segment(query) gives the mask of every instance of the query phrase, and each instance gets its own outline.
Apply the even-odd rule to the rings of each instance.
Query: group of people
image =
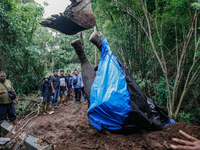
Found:
[[[58,76],[58,73],[55,69],[53,77],[46,76],[44,79],[45,80],[42,84],[42,89],[43,109],[43,113],[46,114],[49,107],[51,101],[52,109],[54,109],[58,108],[57,105],[58,96],[60,95],[61,104],[62,106],[64,101],[64,105],[70,104],[69,103],[69,99],[74,90],[75,91],[75,95],[76,103],[80,103],[81,95],[81,90],[83,87],[82,77],[79,74],[78,70],[74,70],[73,75],[72,77],[71,75],[71,71],[69,70],[67,71],[66,76],[64,76],[64,72],[62,69],[60,72],[60,76]],[[15,125],[17,126],[17,122],[14,104],[12,100],[10,98],[8,94],[7,88],[13,91],[14,91],[11,81],[7,80],[5,71],[0,71],[0,122],[8,119]],[[170,145],[172,149],[177,150],[200,150],[200,140],[197,139],[189,135],[182,131],[179,131],[180,135],[184,137],[187,140],[183,140],[175,138],[171,139],[178,145]],[[13,100],[17,103],[18,103],[18,99],[17,97]],[[62,99],[64,96],[64,100]],[[45,107],[46,104],[46,109]]]
[[[77,69],[76,68],[73,72],[73,74],[71,77],[71,72],[69,69],[64,76],[64,70],[61,70],[60,72],[60,76],[58,75],[58,71],[56,70],[53,71],[54,76],[46,76],[44,77],[44,81],[41,86],[41,98],[43,101],[43,115],[45,115],[49,113],[48,111],[50,103],[51,101],[52,110],[59,108],[57,105],[57,102],[60,95],[60,102],[61,102],[60,106],[66,105],[64,106],[66,106],[70,104],[70,101],[69,101],[71,94],[72,96],[74,91],[75,93],[75,103],[81,103],[81,93],[83,93],[85,103],[87,103],[87,99],[84,92],[84,87],[82,77]]]

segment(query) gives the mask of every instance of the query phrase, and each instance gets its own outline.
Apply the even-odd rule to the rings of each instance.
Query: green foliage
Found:
[[[35,46],[33,42],[34,33],[39,26],[39,22],[41,21],[44,11],[43,7],[36,3],[27,3],[22,5],[14,0],[4,1],[0,4],[1,5],[0,14],[1,25],[0,31],[1,35],[0,42],[0,52],[1,54],[0,61],[2,65],[0,65],[0,70],[5,70],[8,77],[13,83],[17,93],[21,92],[26,94],[32,92],[36,90],[39,83],[40,78],[45,75],[43,73],[44,68],[42,56],[40,52]]]
[[[134,79],[135,79],[137,83],[140,87],[142,90],[143,91],[147,93],[148,92],[147,89],[150,88],[151,88],[152,84],[151,86],[151,81],[147,79],[143,79],[142,81],[142,78],[138,75],[134,75]]]
[[[191,4],[191,6],[198,10],[200,9],[200,0],[197,1],[199,2],[195,2]]]
[[[160,81],[156,84],[155,85],[154,90],[155,88],[155,95],[153,96],[153,100],[154,99],[156,104],[164,108],[166,108],[167,104],[166,98],[167,100],[168,96],[168,92],[166,86],[166,79],[162,77],[161,77]],[[172,95],[173,93],[173,81],[171,81],[169,82],[170,86],[169,85],[171,92]]]
[[[193,117],[192,119],[192,114],[190,113],[186,113],[183,111],[181,111],[178,116],[178,120],[176,121],[181,122],[187,122],[192,123]]]
[[[20,117],[24,118],[25,116],[33,110],[35,109],[35,104],[28,105],[29,103],[29,101],[27,100],[20,100],[18,105],[15,106],[17,116]],[[37,105],[36,106],[37,108]]]
[[[197,124],[195,125],[199,125],[200,123],[199,116],[200,112],[200,108],[199,107],[196,107],[192,108],[189,112],[191,113],[192,117],[192,123]]]
[[[19,94],[18,97],[19,99],[20,97],[19,104],[15,105],[16,112],[18,119],[24,118],[25,116],[34,111],[38,109],[38,105],[40,102],[40,94],[39,96],[40,92],[41,91],[37,91],[34,93],[29,94],[26,98],[26,96],[22,94]],[[35,100],[36,100],[37,98],[38,102],[34,101]],[[51,107],[52,106],[48,107],[51,108]]]

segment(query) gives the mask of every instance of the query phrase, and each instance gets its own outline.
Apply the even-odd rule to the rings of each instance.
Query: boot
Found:
[[[91,35],[89,39],[91,43],[93,43],[101,52],[102,46],[102,40],[103,36],[102,35],[98,35],[98,32],[96,31],[94,31]]]

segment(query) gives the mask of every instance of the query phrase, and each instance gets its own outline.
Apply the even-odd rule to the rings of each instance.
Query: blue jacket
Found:
[[[72,78],[72,89],[77,88],[81,88],[81,82],[82,76],[78,74],[78,76],[74,75]],[[73,84],[73,82],[77,77],[78,79],[76,85]]]

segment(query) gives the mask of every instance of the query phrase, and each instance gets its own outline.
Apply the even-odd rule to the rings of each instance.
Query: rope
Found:
[[[72,5],[67,7],[67,9],[69,9],[73,7],[75,7],[82,2],[82,0],[79,2],[77,2],[73,4]]]
[[[100,35],[103,36],[103,35],[99,29],[96,23],[95,27],[96,26],[97,33],[98,31]]]
[[[83,42],[83,34],[81,30],[80,35],[80,37]]]
[[[99,31],[100,31],[98,28],[97,23],[96,25],[96,30]]]

